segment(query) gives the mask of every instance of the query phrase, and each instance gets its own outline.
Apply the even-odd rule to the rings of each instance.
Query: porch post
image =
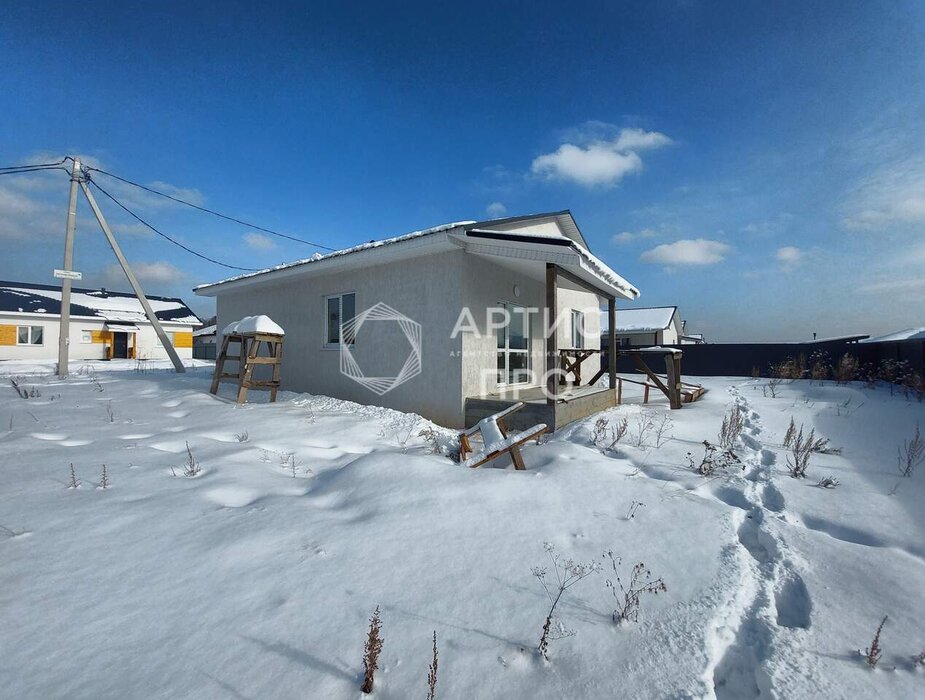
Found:
[[[608,297],[608,324],[609,328],[608,335],[608,364],[609,384],[611,389],[616,388],[616,351],[615,328],[615,297]]]
[[[547,405],[555,405],[558,387],[558,372],[557,329],[554,325],[558,316],[557,299],[557,268],[555,264],[546,263],[546,316],[547,326],[545,330],[547,334],[546,341]]]

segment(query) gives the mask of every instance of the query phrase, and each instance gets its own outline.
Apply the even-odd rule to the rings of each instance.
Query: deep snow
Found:
[[[433,451],[420,430],[434,428],[444,446],[454,435],[416,416],[316,396],[281,394],[279,403],[239,406],[208,394],[209,366],[178,375],[164,370],[133,372],[133,363],[95,363],[63,382],[52,377],[48,368],[0,362],[0,370],[42,395],[20,400],[4,376],[0,390],[0,558],[0,696],[15,698],[358,698],[367,618],[380,604],[385,641],[375,698],[424,697],[433,629],[440,649],[437,698],[759,697],[804,698],[922,697],[925,675],[910,659],[925,649],[922,596],[925,585],[925,466],[912,479],[898,476],[895,450],[925,418],[925,406],[877,389],[796,382],[779,387],[777,399],[764,396],[759,379],[704,379],[710,391],[697,403],[670,413],[664,404],[622,406],[568,427],[543,444],[523,449],[528,469],[465,469]],[[604,570],[566,592],[560,620],[577,634],[553,643],[548,664],[534,653],[548,603],[530,568],[545,565],[544,541],[575,560],[599,562],[607,549],[624,558],[624,575],[639,560],[668,585],[667,593],[643,597],[639,622],[616,626]],[[687,468],[688,451],[699,461],[704,438],[715,442],[722,416],[736,402],[746,413],[746,429],[736,449],[745,467],[710,479]],[[814,454],[806,480],[789,478],[782,441],[791,416],[841,448],[841,454]],[[630,430],[612,452],[591,445],[590,432],[600,416],[613,425],[626,416]],[[633,447],[642,415],[674,421],[660,448],[651,432]],[[859,655],[886,614],[881,665],[872,671]],[[182,476],[187,443],[203,471],[193,479]],[[829,474],[841,482],[834,490],[815,485]],[[82,484],[69,490],[70,462]],[[105,462],[111,487],[97,488]],[[626,518],[634,500],[645,504]]]

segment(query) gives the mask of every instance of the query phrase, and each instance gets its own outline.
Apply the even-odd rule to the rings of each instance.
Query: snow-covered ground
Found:
[[[759,379],[705,379],[709,392],[697,403],[670,413],[664,404],[622,406],[563,429],[544,444],[524,448],[528,472],[497,468],[465,469],[433,450],[420,431],[432,425],[415,416],[316,396],[281,394],[279,403],[240,406],[207,394],[210,368],[202,362],[182,376],[160,369],[137,373],[132,363],[93,363],[64,382],[51,377],[50,368],[0,363],[33,398],[21,399],[4,376],[0,390],[0,696],[14,698],[358,698],[368,617],[380,605],[385,639],[374,697],[424,697],[434,629],[440,646],[437,698],[752,698],[908,698],[925,696],[925,671],[910,660],[925,649],[925,465],[910,479],[896,470],[896,449],[925,419],[925,406],[878,389],[793,382],[767,397]],[[545,541],[565,557],[608,565],[565,592],[557,618],[576,634],[551,643],[549,663],[535,652],[549,604],[531,568],[548,564]],[[640,561],[667,585],[667,593],[642,596],[638,622],[614,624],[608,550],[621,557],[624,585],[633,564]],[[704,439],[715,441],[724,415],[737,402],[747,419],[736,451],[745,465],[709,479],[692,473],[686,453],[701,461]],[[840,454],[813,454],[806,480],[789,478],[782,441],[791,417],[841,449]],[[601,416],[613,427],[626,417],[629,433],[610,451],[591,445],[590,433]],[[884,614],[883,657],[875,671],[860,657]],[[653,429],[637,440],[641,419],[659,424],[669,414],[672,421],[657,448]],[[202,472],[184,477],[188,446]],[[840,481],[834,490],[816,486],[827,475]],[[71,463],[81,485],[68,489]],[[99,488],[104,463],[110,488]],[[443,447],[454,433],[438,429]]]

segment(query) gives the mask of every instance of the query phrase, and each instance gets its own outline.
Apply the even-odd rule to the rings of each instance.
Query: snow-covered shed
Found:
[[[683,323],[680,317],[677,306],[666,306],[664,307],[645,307],[621,309],[616,319],[616,332],[618,345],[622,347],[634,347],[660,345],[674,345],[679,343],[683,334]]]
[[[167,354],[134,294],[107,290],[72,288],[70,310],[70,331],[69,354],[72,359],[167,359]],[[18,282],[0,281],[0,359],[57,359],[62,290],[57,286]],[[193,342],[192,330],[202,322],[181,299],[147,295],[150,305],[181,358],[191,358]]]

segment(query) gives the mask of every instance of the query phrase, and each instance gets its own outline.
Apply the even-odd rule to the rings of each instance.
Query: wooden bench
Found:
[[[459,435],[460,449],[460,461],[465,467],[477,468],[506,454],[510,454],[516,470],[526,470],[520,450],[520,446],[531,440],[537,440],[547,429],[547,425],[541,423],[521,432],[510,434],[503,419],[525,407],[523,402],[517,402],[506,409],[482,419],[479,423]],[[470,440],[476,433],[480,434],[483,443],[482,451],[475,453]]]

